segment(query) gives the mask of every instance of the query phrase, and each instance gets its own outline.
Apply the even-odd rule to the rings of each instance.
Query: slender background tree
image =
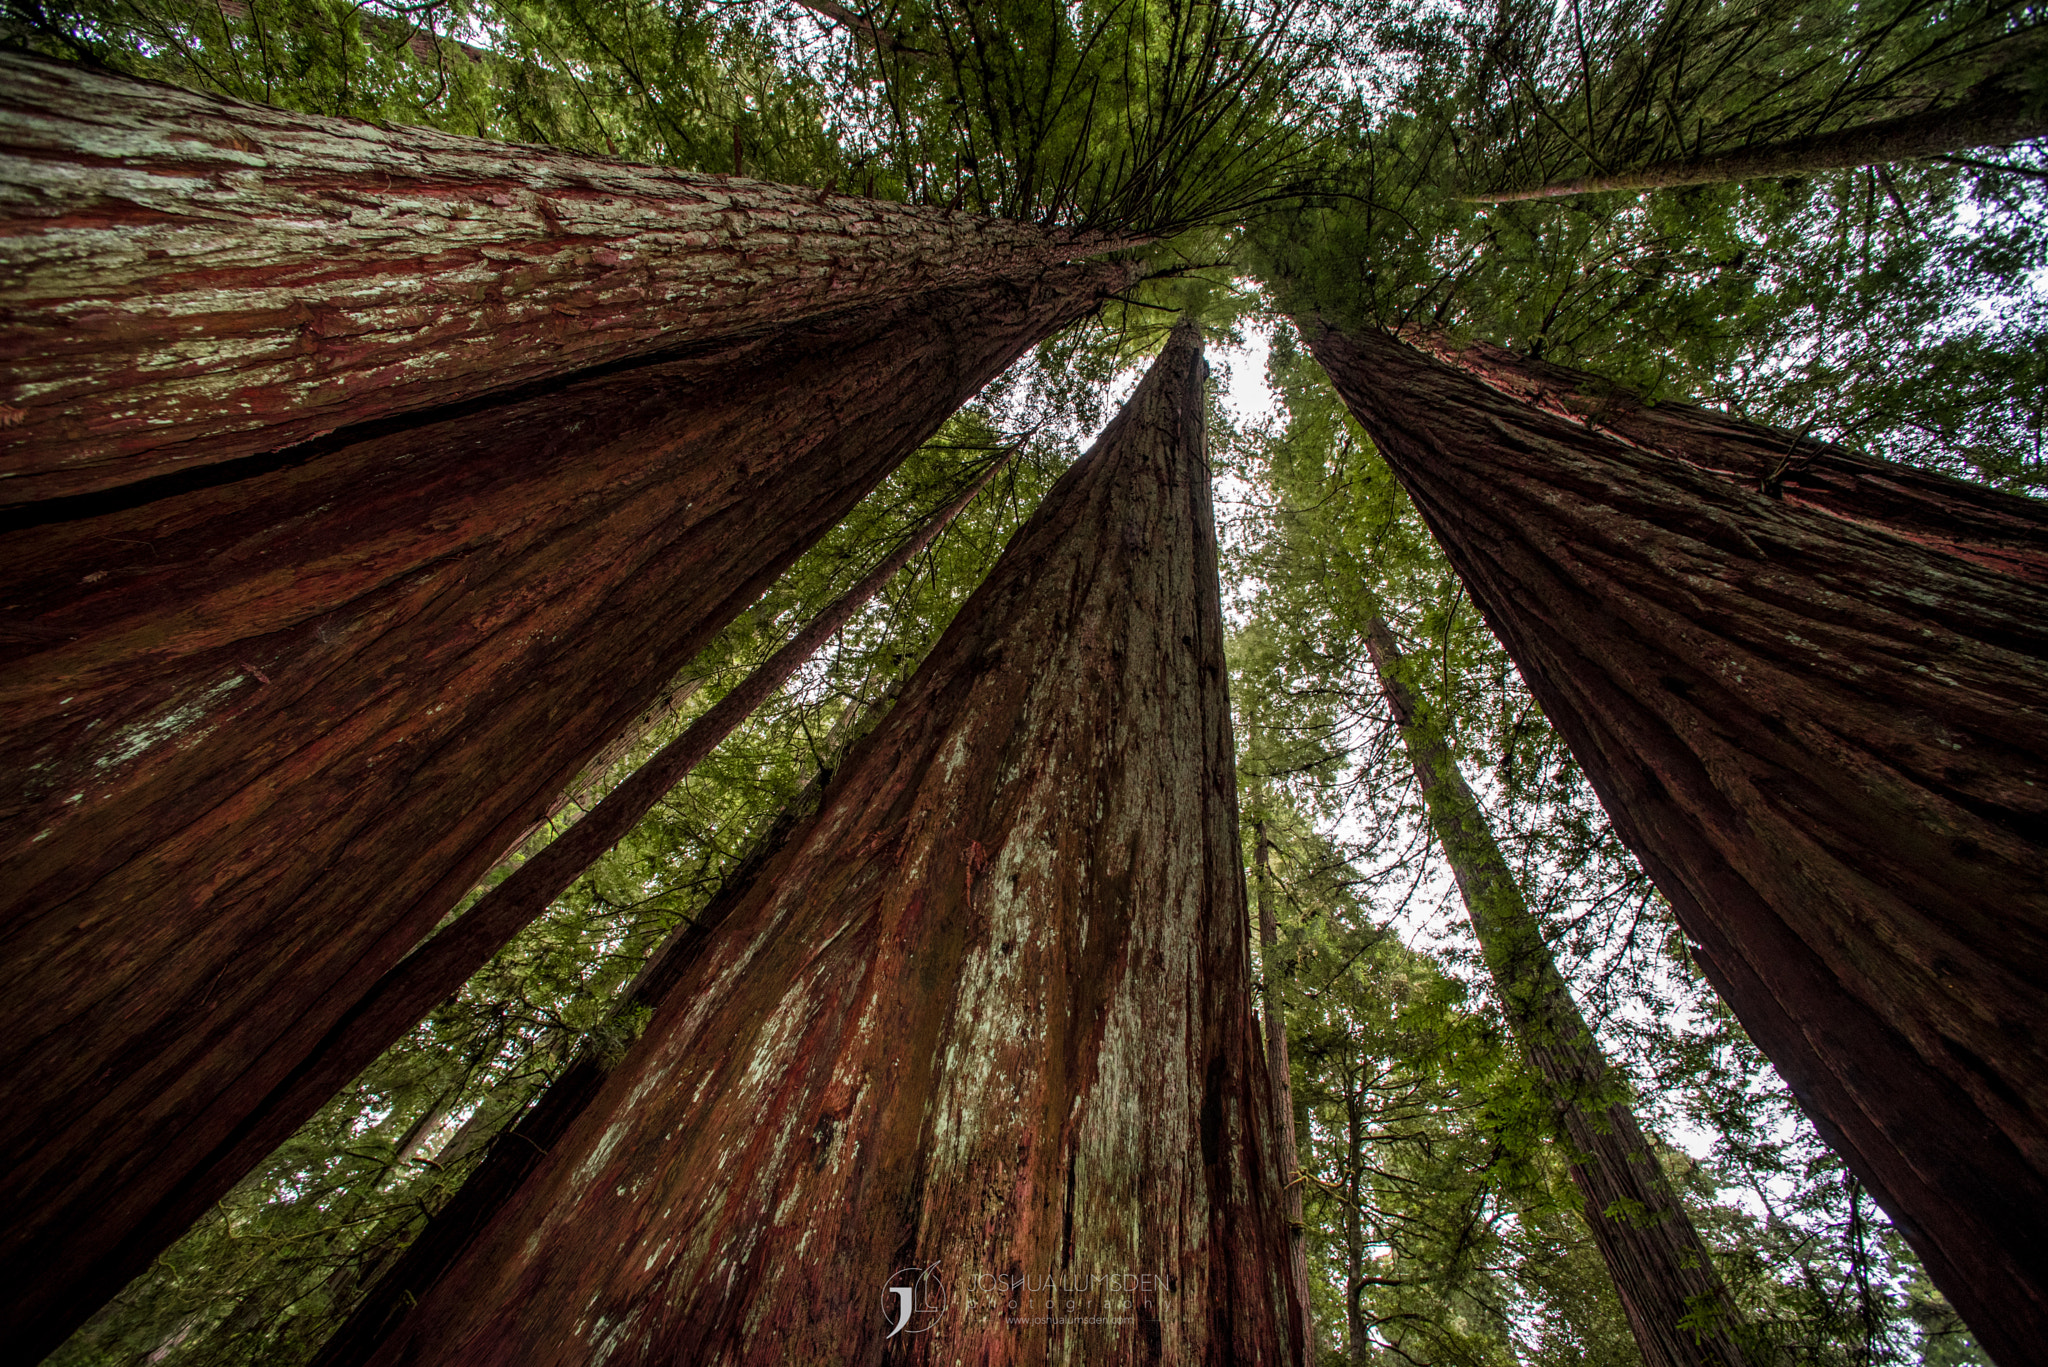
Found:
[[[1025,458],[906,574],[477,975],[358,1076],[61,1350],[66,1363],[305,1361],[480,1161],[525,1181],[541,1088],[579,1058],[618,1058],[639,1027],[626,985],[880,714],[1016,524],[1160,342],[1157,307],[1198,309],[1213,335],[1271,333],[1285,427],[1237,435],[1212,412],[1226,525],[1234,700],[1265,841],[1246,838],[1275,916],[1258,965],[1288,1024],[1305,1257],[1323,1349],[1353,1361],[1634,1362],[1627,1316],[1586,1229],[1548,1103],[1510,1042],[1368,662],[1365,604],[1391,605],[1460,766],[1596,1039],[1639,1101],[1646,1139],[1767,1360],[1981,1362],[1944,1297],[1701,980],[1691,947],[1386,471],[1266,309],[1306,297],[1342,327],[1401,329],[1526,413],[1535,407],[1789,505],[1891,524],[1979,566],[2028,564],[2035,518],[1959,532],[1953,511],[1993,506],[1980,492],[1849,460],[1852,450],[2012,491],[2042,488],[2044,175],[2037,145],[1996,145],[2039,113],[2033,11],[1994,4],[1413,6],[1396,3],[698,6],[675,0],[331,4],[324,0],[79,0],[7,6],[0,45],[305,114],[448,134],[551,145],[515,169],[636,162],[640,181],[743,176],[802,212],[837,204],[978,229],[987,211],[1070,241],[1148,238],[1150,282],[1115,286],[1096,323],[1059,334],[832,531],[718,634],[650,666],[583,754],[533,777],[533,799],[454,868],[444,910],[473,901],[692,723],[957,487],[958,462],[1024,437]],[[522,221],[518,196],[489,208],[534,251],[584,241],[588,225]],[[283,329],[332,355],[390,339],[317,320]],[[534,324],[570,351],[602,343],[590,320],[539,308]],[[213,103],[195,116],[221,176],[242,156]],[[78,291],[44,290],[38,307],[76,321],[74,346],[97,324]],[[17,522],[82,511],[14,481]],[[8,390],[1,436],[29,437],[38,394]],[[89,922],[70,952],[82,962],[113,944]],[[1358,565],[1398,567],[1362,598]],[[170,288],[177,261],[133,267]],[[258,971],[276,945],[252,940],[242,958]],[[1656,188],[1588,190],[1602,175]]]

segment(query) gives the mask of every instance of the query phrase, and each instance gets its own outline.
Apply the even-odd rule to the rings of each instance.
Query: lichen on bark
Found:
[[[579,1112],[491,1221],[387,1337],[371,1362],[791,1361],[1182,1362],[1299,1360],[1274,1115],[1249,998],[1247,932],[1195,333],[1183,327],[1103,439],[1051,492],[875,731],[855,748],[808,819],[708,911],[649,976],[664,982],[648,1032],[602,1080],[580,1082]],[[947,1300],[891,1342],[885,1290],[894,1272],[932,1268]]]
[[[616,162],[558,151],[286,111],[20,55],[0,53],[0,304],[10,315],[0,346],[0,403],[19,414],[0,435],[0,507],[81,496],[285,448],[329,432],[829,314],[992,278],[1029,282],[1049,267],[1118,245],[1019,223],[745,179]]]

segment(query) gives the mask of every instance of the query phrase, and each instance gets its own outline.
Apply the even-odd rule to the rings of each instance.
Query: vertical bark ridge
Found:
[[[428,1290],[454,1265],[583,1113],[618,1060],[586,1050],[575,1056],[528,1110],[497,1135],[477,1142],[489,1146],[481,1161],[369,1291],[314,1358],[312,1367],[360,1367],[377,1352]],[[648,1015],[666,1001],[680,965],[690,962],[719,922],[717,900],[704,914],[676,928],[622,992],[615,1023]],[[817,811],[825,779],[815,775],[727,877],[725,887],[745,886],[781,850],[795,830]],[[463,1136],[457,1135],[443,1155],[452,1165]]]
[[[704,644],[983,384],[1030,346],[1130,281],[1132,265],[1060,266],[1036,282],[930,294],[820,320],[718,351],[327,450],[299,466],[98,517],[20,532],[0,546],[16,653],[0,686],[0,769],[13,778],[0,802],[0,958],[12,988],[0,1006],[0,1250],[10,1342],[53,1342],[174,1238],[186,1180],[350,1005],[427,932]]]
[[[1485,818],[1446,743],[1443,729],[1414,687],[1392,629],[1376,615],[1369,624],[1368,649],[1426,803],[1429,820],[1454,874],[1508,1023],[1538,1079],[1572,1151],[1571,1174],[1583,1200],[1583,1213],[1648,1367],[1741,1367],[1747,1360],[1738,1342],[1742,1319],[1581,1014]]]
[[[333,430],[573,374],[597,366],[996,277],[1028,281],[1053,265],[1119,245],[1023,224],[743,179],[621,163],[559,151],[290,112],[16,54],[0,54],[0,290],[10,325],[0,337],[0,403],[14,415],[0,437],[0,506],[76,496],[291,446]]]
[[[2004,1363],[2026,1362],[2048,1337],[2048,1060],[2040,1051],[2048,979],[2048,645],[2048,596],[2039,588],[1741,487],[1531,408],[1383,334],[1335,332],[1307,323],[1312,350],[1403,483],[1627,841],[1677,911],[1704,969],[1838,1150],[1873,1190],[1987,1349]]]
[[[328,1098],[418,1024],[552,904],[588,867],[632,830],[644,816],[770,696],[959,513],[1001,467],[998,461],[931,517],[872,570],[578,821],[477,900],[461,917],[418,947],[362,994],[312,1049],[288,1048],[282,1064],[259,1059],[254,1071],[288,1068],[283,1079],[186,1183],[177,1209],[162,1217],[167,1229],[186,1226],[318,1111]],[[424,909],[407,919],[417,923],[429,913]]]
[[[1416,334],[1406,339],[1503,393],[1548,412],[1797,506],[1821,511],[2035,583],[2048,583],[2048,501],[2000,492],[1978,484],[1886,460],[1695,405],[1675,402],[1648,403],[1599,377],[1481,343],[1458,346],[1439,336]]]
[[[370,1360],[380,1364],[616,1362],[1297,1362],[1273,1107],[1248,996],[1249,963],[1215,557],[1202,438],[1199,337],[1183,327],[1096,447],[1057,484],[880,724],[841,765],[819,806],[755,872],[722,894],[643,989],[656,1004],[643,1037],[602,1077],[510,1200]],[[912,1323],[888,1339],[891,1276],[928,1269]],[[1044,1323],[1047,1281],[1077,1289],[1072,1321]]]

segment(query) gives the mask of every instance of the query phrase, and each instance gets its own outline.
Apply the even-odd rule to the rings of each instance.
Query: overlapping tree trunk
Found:
[[[0,1274],[10,1343],[47,1346],[142,1266],[215,1196],[186,1184],[354,1000],[432,927],[607,742],[644,710],[685,661],[983,384],[1029,346],[1131,280],[1131,265],[1058,266],[1033,282],[919,295],[510,402],[314,444],[302,462],[103,514],[16,532],[0,548],[14,656],[0,685],[0,769],[12,778],[0,812],[0,970],[10,987],[0,1005]]]
[[[1704,968],[1834,1145],[1880,1198],[1981,1342],[2005,1364],[2033,1361],[2048,1327],[2048,930],[2048,590],[1772,497],[1534,409],[1383,334],[1333,332],[1307,322],[1309,344],[1410,494],[1549,717],[1570,744],[1621,834],[1673,904]]]
[[[245,1116],[231,1145],[222,1146],[186,1184],[187,1204],[223,1193],[316,1113],[324,1103],[486,965],[608,850],[625,838],[650,810],[770,697],[960,512],[1001,465],[997,463],[924,523],[872,570],[587,813],[482,896],[452,924],[440,930],[360,995],[317,1044],[300,1052],[296,1065],[281,1083]]]
[[[1419,334],[1408,339],[1508,396],[1800,507],[1816,509],[2036,583],[2048,583],[2048,502],[2006,493],[1687,403],[1665,401],[1651,404],[1599,377],[1481,343],[1455,345],[1440,337]]]
[[[1473,792],[1462,777],[1439,723],[1410,679],[1397,641],[1383,618],[1369,622],[1368,649],[1425,801],[1430,825],[1453,872],[1505,1016],[1555,1115],[1571,1153],[1571,1174],[1583,1200],[1583,1216],[1603,1259],[1646,1364],[1650,1367],[1738,1367],[1747,1360],[1737,1340],[1741,1319],[1700,1238],[1679,1202],[1570,993]]]
[[[418,1299],[372,1360],[379,1363],[785,1363],[1298,1361],[1272,1101],[1249,1002],[1246,921],[1195,333],[1184,327],[1100,442],[1057,486],[912,680],[894,710],[839,768],[815,813],[713,904],[639,987],[652,1015],[640,1040],[610,1069],[586,1061],[573,1117],[450,1270],[395,1299]]]
[[[334,431],[722,338],[749,335],[840,309],[1002,278],[1029,281],[1050,266],[1105,247],[1029,225],[767,183],[594,159],[552,150],[289,112],[15,54],[0,54],[0,304],[10,315],[0,341],[0,506],[22,505],[174,477],[188,485],[233,474],[202,468],[290,447]],[[66,513],[16,507],[16,522]]]

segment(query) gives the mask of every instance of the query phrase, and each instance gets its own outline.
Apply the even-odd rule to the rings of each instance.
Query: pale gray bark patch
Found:
[[[1009,221],[749,180],[595,159],[549,149],[295,113],[9,54],[0,54],[0,304],[11,320],[0,340],[0,402],[14,415],[0,425],[0,504],[106,489],[187,467],[276,450],[349,425],[473,398],[640,356],[992,277],[1018,279],[1114,245]]]

